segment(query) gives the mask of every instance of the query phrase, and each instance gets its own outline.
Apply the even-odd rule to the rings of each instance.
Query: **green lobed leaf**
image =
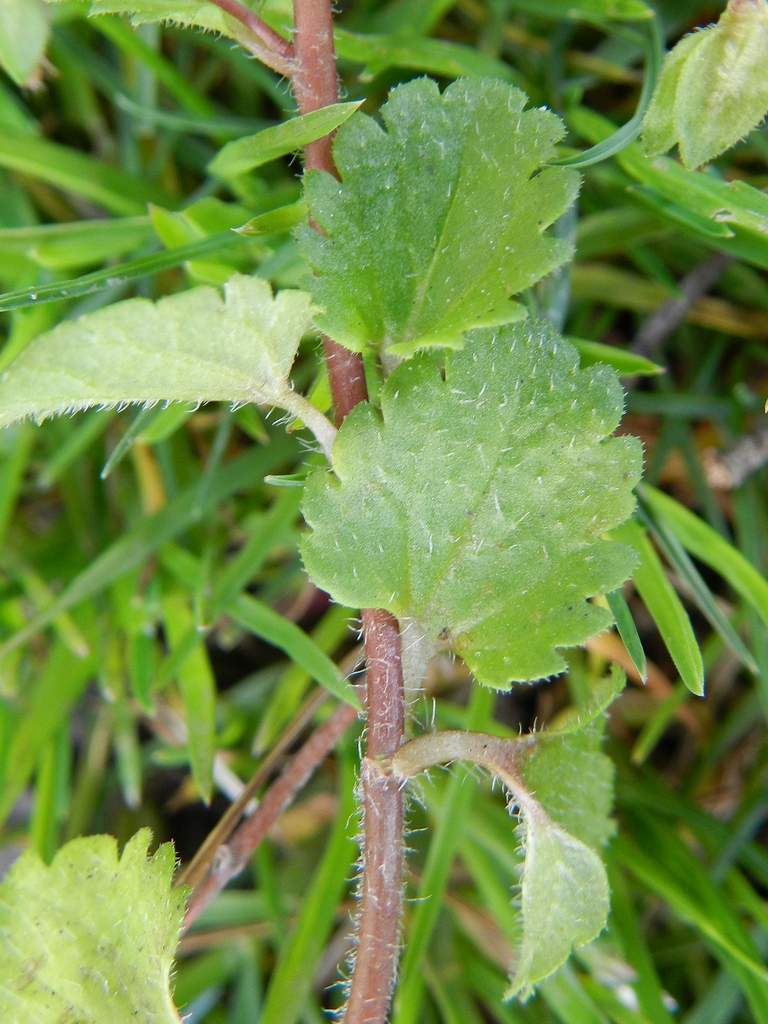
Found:
[[[614,371],[602,365],[579,370],[577,352],[544,321],[527,322],[471,333],[465,351],[447,354],[444,379],[439,353],[423,353],[396,369],[383,388],[381,414],[367,403],[355,409],[341,427],[332,453],[335,476],[316,470],[305,486],[303,514],[311,529],[301,548],[312,580],[348,607],[384,607],[400,618],[418,621],[432,640],[442,637],[462,656],[480,681],[496,687],[555,674],[567,667],[559,648],[580,644],[612,623],[609,611],[584,599],[616,589],[630,573],[635,559],[627,547],[602,539],[606,531],[632,513],[632,489],[641,474],[641,448],[636,438],[607,438],[622,418],[623,393]]]
[[[526,95],[504,82],[470,77],[452,83],[441,96],[436,83],[423,78],[395,88],[381,110],[383,126],[359,112],[339,130],[333,149],[341,180],[319,171],[305,175],[305,190],[311,216],[324,233],[301,227],[297,237],[316,276],[311,287],[316,302],[324,311],[318,325],[338,342],[358,352],[377,344],[405,356],[426,345],[460,346],[467,329],[511,321],[521,311],[508,299],[563,263],[570,253],[569,243],[543,233],[573,201],[579,186],[579,174],[566,168],[540,168],[553,157],[564,130],[562,123],[551,111],[525,108]]]
[[[296,117],[252,135],[234,140],[223,147],[208,165],[209,173],[221,178],[230,178],[248,172],[273,160],[294,152],[337,129],[358,109],[362,101],[355,101],[328,105],[304,115]]]
[[[151,858],[146,857],[152,833],[143,828],[130,839],[118,859],[116,839],[106,835],[75,839],[62,848],[48,867],[31,850],[20,856],[0,886],[0,1013],[4,1020],[38,1024],[69,1020],[84,1024],[136,1020],[152,1024],[178,1024],[179,1017],[172,1003],[169,985],[173,958],[183,918],[186,895],[183,889],[171,887],[176,857],[171,844],[162,845]]]
[[[45,7],[41,0],[4,0],[0,5],[0,66],[18,86],[33,87],[40,84],[42,66],[49,33],[49,25]]]
[[[223,298],[217,289],[201,287],[152,302],[140,298],[123,301],[72,321],[63,322],[28,345],[0,377],[0,428],[30,415],[37,418],[90,407],[165,401],[202,401],[259,402],[287,407],[307,421],[324,420],[291,388],[288,377],[301,338],[310,326],[312,311],[308,295],[298,291],[281,291],[274,299],[268,282],[235,274],[225,285]]]

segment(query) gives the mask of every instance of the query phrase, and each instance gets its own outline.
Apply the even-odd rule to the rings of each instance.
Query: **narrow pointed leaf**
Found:
[[[611,366],[622,376],[652,376],[664,373],[665,368],[645,357],[617,346],[609,345],[585,339],[568,336],[568,340],[579,352],[582,367],[602,363]]]
[[[521,312],[508,300],[565,261],[571,251],[568,243],[544,233],[572,202],[580,185],[578,173],[562,168],[542,168],[552,157],[565,129],[555,114],[541,109],[525,110],[526,96],[514,87],[496,80],[467,78],[455,82],[441,95],[435,83],[423,78],[394,89],[381,111],[384,127],[360,113],[339,130],[333,150],[342,181],[316,171],[305,176],[308,207],[322,234],[307,226],[298,232],[302,248],[316,275],[312,288],[316,302],[324,310],[318,325],[338,342],[360,352],[370,345],[386,347],[405,355],[427,345],[461,346],[463,332],[475,327],[508,322]]]
[[[360,709],[360,703],[354,688],[330,659],[299,626],[280,615],[268,606],[244,592],[238,596],[227,609],[235,621],[256,635],[282,650],[298,665],[302,666],[306,671],[332,694],[356,709]]]
[[[215,730],[216,708],[216,684],[202,636],[198,631],[187,600],[179,590],[167,595],[164,600],[164,622],[172,658],[178,654],[175,674],[183,701],[189,757],[193,777],[202,798],[206,803],[210,803],[213,785],[213,767],[216,745]]]
[[[634,582],[640,595],[656,624],[682,680],[692,693],[701,696],[704,691],[704,669],[700,650],[688,616],[680,600],[668,579],[665,571],[645,531],[636,521],[629,521],[613,532],[618,539],[632,545],[638,553],[639,563],[634,573]]]
[[[631,611],[620,589],[606,595],[607,602],[616,622],[616,628],[641,679],[645,683],[647,676],[647,661],[637,629]]]
[[[362,101],[333,104],[291,119],[253,135],[235,140],[225,145],[207,167],[209,172],[217,177],[229,178],[248,172],[273,160],[294,152],[337,129],[358,109]]]
[[[768,623],[768,580],[746,559],[742,553],[699,517],[668,495],[648,485],[644,485],[642,491],[643,500],[654,515],[663,521],[692,555],[721,575],[729,585],[757,610],[764,622]]]
[[[632,489],[641,472],[641,450],[635,438],[607,438],[621,419],[623,395],[615,372],[603,366],[579,370],[577,353],[545,321],[526,323],[472,333],[464,351],[447,355],[444,380],[438,353],[422,354],[402,365],[389,379],[382,393],[381,414],[367,404],[354,409],[341,428],[333,452],[335,477],[317,470],[306,483],[303,512],[312,531],[302,544],[306,567],[316,583],[347,607],[384,607],[399,617],[417,620],[432,640],[442,637],[462,656],[481,682],[497,687],[554,674],[566,668],[560,648],[582,643],[611,624],[610,612],[584,599],[613,590],[631,573],[634,558],[627,548],[602,539],[606,531],[626,518],[633,508]]]
[[[667,561],[688,589],[691,598],[705,617],[747,669],[755,674],[759,671],[753,656],[745,645],[736,629],[718,603],[715,597],[675,534],[664,525],[647,520],[646,524]]]

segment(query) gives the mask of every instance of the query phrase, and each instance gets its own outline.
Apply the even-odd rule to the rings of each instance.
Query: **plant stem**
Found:
[[[264,838],[285,809],[357,717],[357,712],[348,705],[343,705],[322,725],[310,737],[288,764],[252,815],[239,826],[228,843],[219,847],[216,860],[210,872],[194,891],[187,912],[184,925],[185,931],[230,880],[244,870],[252,853]]]
[[[305,114],[338,101],[338,90],[333,38],[333,24],[330,0],[294,0],[294,44],[295,66],[292,78],[294,92],[300,114]],[[329,338],[324,338],[323,343],[337,423],[341,423],[351,409],[357,404],[368,399],[362,358]],[[321,170],[338,177],[332,154],[332,137],[328,135],[309,144],[305,149],[305,167],[309,170]]]
[[[355,965],[345,1017],[346,1024],[382,1024],[386,1020],[397,974],[402,907],[403,841],[404,798],[401,781],[384,772],[382,759],[391,757],[402,745],[404,729],[404,703],[400,634],[397,621],[385,611],[367,610],[362,614],[366,633],[368,712],[367,752],[362,764],[361,781],[364,838],[360,890],[361,903]]]
[[[278,741],[271,749],[247,783],[240,795],[230,806],[208,835],[191,860],[177,876],[176,884],[189,886],[193,888],[200,884],[212,867],[220,847],[227,842],[260,789],[264,785],[276,766],[321,705],[329,698],[326,690],[317,690],[302,706]]]
[[[367,609],[363,613],[367,667],[367,752],[360,772],[364,836],[360,890],[361,904],[356,961],[345,1016],[346,1024],[382,1024],[386,1020],[397,971],[402,900],[404,800],[400,784],[380,771],[379,760],[393,755],[402,742],[404,730],[404,702],[400,633],[397,621],[386,611]],[[294,90],[300,114],[337,102],[338,93],[331,0],[294,0]],[[341,423],[350,409],[368,398],[362,358],[325,337],[324,346],[337,423]],[[306,147],[305,167],[336,175],[330,135]]]
[[[256,14],[238,0],[209,0],[215,5],[236,20],[247,30],[246,34],[239,34],[239,41],[257,58],[277,72],[290,78],[293,73],[293,47]]]
[[[289,390],[282,399],[281,403],[284,408],[302,420],[315,436],[329,462],[331,462],[333,444],[337,432],[333,425],[319,409],[298,392]]]

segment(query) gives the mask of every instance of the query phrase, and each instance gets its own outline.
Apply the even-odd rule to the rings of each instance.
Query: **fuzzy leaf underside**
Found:
[[[15,863],[0,887],[0,1018],[10,1024],[49,1024],[67,1021],[79,1024],[140,1021],[144,1024],[178,1024],[179,1019],[170,995],[170,972],[184,914],[185,892],[172,886],[175,858],[171,844],[162,845],[152,857],[146,857],[151,835],[145,828],[131,838],[118,859],[116,841],[107,835],[75,839],[60,850],[49,867],[28,851]]]
[[[521,771],[525,791],[518,796],[524,851],[521,885],[521,937],[515,955],[507,997],[527,998],[535,986],[565,963],[572,950],[590,942],[604,929],[609,909],[609,887],[603,862],[598,852],[616,830],[611,817],[614,769],[611,761],[600,749],[605,720],[598,719],[577,733],[540,733]]]
[[[392,774],[404,780],[433,765],[462,759],[486,769],[505,785],[509,796],[509,808],[518,820],[519,855],[513,859],[519,872],[519,910],[507,997],[528,998],[535,986],[557,970],[569,957],[573,949],[590,943],[605,927],[609,906],[608,882],[600,851],[616,830],[612,818],[614,770],[612,762],[601,750],[605,719],[603,711],[587,712],[588,722],[576,731],[544,731],[506,740],[487,734],[457,731],[428,733],[402,747],[392,760]],[[617,675],[606,681],[600,704],[619,693],[623,680]],[[583,721],[583,712],[575,711],[572,717]]]
[[[677,144],[685,167],[695,168],[707,163],[741,140],[764,119],[768,110],[768,76],[764,73],[768,60],[768,4],[760,2],[730,3],[717,24],[684,37],[666,57],[661,76],[644,121],[643,140],[648,155],[659,155]]]
[[[601,365],[579,370],[577,352],[545,321],[531,321],[470,333],[465,350],[446,354],[444,380],[439,353],[422,353],[397,368],[383,388],[381,414],[369,404],[358,406],[341,426],[333,451],[334,475],[316,470],[305,486],[303,514],[312,531],[303,539],[302,552],[310,577],[336,600],[350,607],[384,607],[400,618],[418,621],[431,640],[447,639],[482,683],[501,688],[516,680],[533,680],[561,672],[566,667],[560,648],[580,644],[612,623],[609,612],[585,599],[615,589],[629,576],[635,560],[630,548],[603,538],[606,531],[628,518],[634,506],[632,491],[641,474],[642,452],[636,438],[608,438],[621,419],[624,395],[614,370]]]
[[[536,984],[550,975],[566,961],[572,950],[591,942],[605,927],[609,909],[609,886],[604,865],[598,852],[616,832],[611,814],[614,795],[614,764],[601,750],[605,719],[602,711],[576,731],[546,731],[537,734],[528,758],[520,765],[523,785],[529,796],[523,796],[519,803],[522,819],[524,859],[521,882],[522,935],[515,957],[508,997],[527,998]],[[605,706],[623,689],[624,677],[615,672],[601,686],[602,693],[595,694],[596,706]],[[575,720],[589,718],[593,711],[588,709],[573,716]]]
[[[89,407],[165,401],[204,401],[257,402],[280,405],[291,399],[288,375],[302,336],[309,328],[313,316],[309,298],[304,292],[282,291],[273,299],[269,284],[261,279],[236,275],[225,285],[223,298],[218,290],[203,286],[153,302],[140,298],[126,300],[60,325],[33,340],[0,376],[0,428],[26,417],[42,418],[57,413]]]
[[[90,0],[89,15],[118,15],[129,16],[135,25],[157,22],[168,22],[186,27],[192,27],[215,32],[237,39],[239,32],[239,23],[207,0]],[[48,3],[60,3],[66,0],[47,0]]]
[[[565,132],[561,121],[551,111],[525,108],[526,95],[502,81],[468,77],[452,83],[441,95],[433,80],[420,79],[395,88],[381,110],[383,126],[367,115],[357,114],[339,130],[333,149],[341,181],[319,171],[305,175],[306,196],[312,218],[323,230],[322,235],[308,226],[298,229],[300,244],[315,276],[310,287],[323,314],[317,323],[335,340],[358,352],[372,344],[405,355],[428,345],[461,346],[465,330],[508,322],[520,311],[509,299],[561,264],[570,256],[569,244],[544,233],[572,202],[579,188],[579,174],[564,168],[543,168]]]

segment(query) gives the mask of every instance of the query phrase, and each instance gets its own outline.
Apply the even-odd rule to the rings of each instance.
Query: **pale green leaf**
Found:
[[[299,150],[308,144],[334,131],[358,109],[362,101],[333,104],[291,119],[250,136],[238,139],[226,144],[208,165],[209,172],[217,177],[230,178],[248,172],[273,160]]]
[[[147,857],[151,834],[145,829],[132,836],[118,859],[116,841],[107,835],[75,839],[62,848],[48,867],[30,850],[16,862],[0,886],[0,1016],[4,1021],[35,1024],[69,1021],[86,1024],[140,1020],[144,1024],[179,1024],[170,993],[170,972],[182,922],[186,895],[183,889],[171,887],[176,856],[170,843],[160,847],[152,857]]]
[[[609,905],[609,893],[606,872],[601,860],[595,851],[560,827],[532,801],[525,809],[525,857],[521,886],[522,938],[506,997],[528,998],[537,983],[550,975],[565,962],[572,950],[593,940],[605,926]]]
[[[668,56],[645,123],[644,138],[646,149],[651,155],[662,153],[677,142],[684,165],[693,169],[710,161],[738,142],[762,121],[768,111],[768,76],[764,73],[768,60],[768,5],[762,0],[731,0],[717,24],[681,40]]]
[[[333,339],[358,352],[373,344],[406,355],[425,345],[459,346],[467,329],[508,322],[521,312],[509,299],[561,264],[571,252],[568,243],[544,233],[573,201],[581,179],[576,172],[563,168],[541,168],[552,157],[565,129],[551,111],[525,108],[526,96],[510,85],[492,79],[465,78],[451,84],[441,96],[436,83],[423,78],[395,88],[382,109],[383,126],[359,113],[340,129],[333,147],[341,181],[319,171],[306,174],[305,185],[310,214],[324,233],[308,227],[298,230],[301,246],[316,275],[311,290],[324,312],[317,322]]]
[[[590,721],[577,714],[573,718],[573,725],[581,724],[580,728],[560,728],[536,733],[528,756],[523,763],[522,776],[525,785],[549,817],[572,836],[592,848],[599,849],[614,835],[615,828],[610,816],[613,798],[614,763],[600,750],[605,721],[604,712],[621,690],[624,680],[622,674],[613,674],[606,679],[595,697],[596,704]]]
[[[396,369],[383,389],[381,414],[368,404],[355,408],[340,429],[333,453],[334,476],[318,470],[306,482],[303,514],[312,531],[303,542],[304,563],[315,582],[347,607],[385,607],[397,617],[416,620],[432,640],[442,637],[463,657],[480,681],[496,687],[555,674],[566,668],[560,648],[580,644],[612,623],[609,611],[584,599],[614,590],[630,573],[635,559],[626,547],[603,539],[604,532],[627,517],[634,506],[632,490],[641,473],[641,450],[636,438],[606,438],[620,422],[624,395],[614,371],[604,365],[579,370],[577,352],[544,321],[530,321],[471,333],[465,350],[447,354],[444,378],[439,353],[423,353]]]
[[[3,0],[0,4],[0,66],[17,85],[31,87],[39,84],[43,60],[49,32],[48,17],[42,0]]]
[[[605,926],[610,901],[605,869],[598,852],[615,831],[610,815],[613,801],[613,763],[600,749],[604,723],[600,714],[578,731],[544,732],[507,740],[487,734],[467,732],[440,732],[424,735],[402,747],[392,759],[391,770],[395,777],[407,779],[436,764],[464,759],[488,769],[504,784],[510,795],[510,809],[516,809],[520,820],[520,843],[523,855],[520,895],[519,939],[515,947],[508,997],[526,998],[537,984],[563,965],[573,949],[592,941]]]
[[[91,15],[113,14],[129,16],[135,25],[163,21],[188,27],[194,27],[212,31],[237,38],[238,22],[216,6],[206,0],[90,0],[89,11]],[[50,3],[60,3],[66,0],[46,0]]]
[[[222,400],[236,403],[255,402],[282,406],[300,416],[328,442],[333,430],[324,418],[290,387],[288,376],[301,338],[310,326],[312,311],[308,295],[298,291],[283,291],[273,298],[268,282],[235,274],[224,287],[224,295],[214,288],[201,287],[152,302],[139,298],[117,303],[73,321],[66,321],[32,341],[0,377],[0,427],[29,416],[39,419],[53,414],[99,406],[166,401],[201,401]]]
[[[706,30],[686,35],[665,57],[661,73],[643,122],[642,141],[644,150],[650,155],[658,155],[666,152],[676,144],[677,140],[675,120],[675,103],[683,67],[688,55],[704,42],[707,36]]]

